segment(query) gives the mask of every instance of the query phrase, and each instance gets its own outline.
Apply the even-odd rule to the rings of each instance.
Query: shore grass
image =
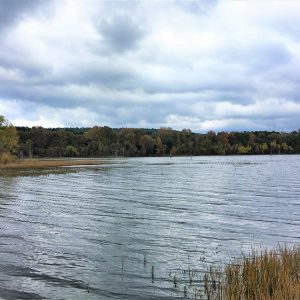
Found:
[[[215,268],[210,267],[204,276],[204,292],[208,300],[271,300],[300,300],[300,247],[296,246],[289,250],[286,246],[281,246],[273,250],[267,250],[259,252],[254,251],[249,255],[243,255],[241,259],[237,259],[231,263],[226,265],[223,272]]]
[[[26,159],[22,160],[18,160],[4,164],[0,164],[0,169],[6,170],[9,169],[21,170],[26,169],[45,169],[59,167],[71,166],[86,165],[96,165],[103,164],[103,161],[98,160],[94,159]]]

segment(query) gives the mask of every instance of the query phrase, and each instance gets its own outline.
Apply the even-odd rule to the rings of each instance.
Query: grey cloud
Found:
[[[266,42],[256,41],[258,42],[253,44],[247,45],[238,45],[231,43],[225,47],[218,49],[215,53],[215,57],[219,57],[223,62],[226,61],[230,62],[233,64],[238,64],[242,65],[244,70],[251,73],[264,72],[268,70],[278,66],[289,62],[292,57],[287,48],[283,44],[265,41]]]
[[[270,82],[275,84],[273,91],[277,93],[281,91],[278,90],[281,86],[282,92],[281,96],[292,97],[297,101],[300,101],[299,93],[300,89],[300,80],[299,82],[300,74],[300,61],[293,58],[290,62],[274,70],[269,70],[271,71],[263,73],[262,80],[265,82]]]
[[[24,101],[29,101],[36,104],[37,106],[42,105],[46,105],[50,107],[57,108],[64,108],[71,107],[73,108],[82,104],[85,100],[89,101],[91,99],[80,98],[70,94],[62,91],[57,85],[46,85],[38,86],[24,83],[22,84],[9,84],[0,84],[1,98],[4,99],[16,99]]]
[[[214,78],[202,78],[202,70],[191,75],[186,75],[183,71],[182,76],[186,78],[172,80],[165,82],[161,82],[151,78],[145,79],[141,84],[146,94],[156,94],[163,93],[171,95],[174,94],[180,94],[183,100],[186,94],[193,94],[198,95],[198,98],[204,100],[217,102],[227,100],[237,103],[246,103],[252,101],[250,95],[254,94],[256,90],[256,87],[253,81],[248,78],[245,78],[245,75],[237,74],[226,75],[225,71],[221,74],[216,74]]]
[[[134,23],[130,17],[124,15],[122,16],[117,16],[109,20],[105,20],[101,23],[99,27],[99,31],[103,37],[105,43],[109,46],[109,50],[111,50],[118,53],[122,53],[133,49],[137,46],[139,41],[142,39],[145,34],[145,32],[138,24]]]
[[[188,1],[184,0],[179,0],[175,1],[178,6],[184,10],[185,10],[190,13],[201,15],[201,14],[205,14],[209,13],[210,10],[213,9],[216,4],[217,4],[218,0],[203,0],[199,1],[193,0]]]
[[[38,6],[46,3],[46,1],[40,0],[1,0],[0,3],[0,30],[5,28],[6,26],[10,26],[21,18],[29,14],[32,14],[32,10],[36,8]]]
[[[136,75],[133,71],[128,68],[123,67],[114,65],[113,63],[106,62],[101,64],[91,63],[84,64],[80,68],[80,72],[76,72],[72,74],[69,74],[68,79],[71,83],[80,84],[96,84],[107,88],[116,89],[132,89],[137,79]]]
[[[154,82],[148,81],[150,82],[143,82],[143,89],[146,93],[151,94],[163,93],[172,94],[181,94],[192,93],[205,94],[211,91],[215,92],[216,98],[218,93],[222,93],[226,99],[227,96],[234,98],[234,94],[243,93],[247,91],[255,90],[249,83],[247,86],[244,82],[242,85],[237,82],[236,83],[232,82],[216,82],[218,81],[203,83],[200,80],[199,83],[192,83],[189,85],[182,84],[182,86],[177,82],[171,82],[167,84],[159,84],[159,82]]]
[[[0,66],[8,70],[16,70],[25,76],[27,80],[31,78],[38,77],[40,78],[46,75],[51,73],[51,68],[49,65],[38,62],[33,58],[29,57],[21,51],[8,51],[11,49],[3,47],[0,51]],[[26,56],[26,59],[23,57]]]
[[[291,59],[291,55],[284,45],[276,43],[265,44],[261,45],[259,44],[254,47],[250,48],[248,56],[251,59],[248,62],[254,70],[264,70],[275,67],[282,64],[287,63]],[[250,51],[252,52],[250,56]]]
[[[257,130],[279,131],[287,131],[296,130],[300,126],[298,117],[296,116],[289,116],[288,118],[284,117],[280,117],[260,118],[248,118],[251,120],[256,124],[257,124]],[[247,130],[253,130],[253,128],[248,126],[244,129]],[[237,130],[233,128],[232,130]]]

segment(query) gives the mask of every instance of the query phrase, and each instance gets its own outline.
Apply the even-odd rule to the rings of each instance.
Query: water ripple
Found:
[[[81,166],[79,172],[30,177],[0,177],[0,257],[0,296],[5,299],[160,299],[182,298],[182,294],[172,286],[171,272],[192,266],[201,273],[201,261],[210,262],[222,261],[257,246],[274,247],[279,242],[300,243],[300,185],[299,178],[300,156],[234,156],[230,157],[193,157],[112,159],[109,164],[93,168]]]

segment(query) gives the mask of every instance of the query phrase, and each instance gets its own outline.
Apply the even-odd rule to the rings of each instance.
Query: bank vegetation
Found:
[[[284,154],[300,154],[300,130],[291,132],[271,132],[263,131],[223,132],[194,133],[187,128],[180,131],[169,128],[152,129],[122,128],[112,128],[105,126],[95,126],[91,128],[71,128],[15,127],[1,115],[0,118],[0,163],[7,164],[15,159],[32,158],[53,158],[70,157],[87,158],[111,156],[118,156],[133,157],[140,156],[211,155]]]
[[[105,126],[96,126],[92,128],[63,128],[47,129],[40,127],[29,128],[23,127],[16,127],[19,140],[18,154],[25,157],[88,157],[121,156],[133,157],[137,156],[194,155],[231,155],[240,154],[244,155],[249,154],[293,154],[300,153],[300,131],[288,132],[247,131],[241,132],[217,132],[211,131],[205,134],[195,133],[188,129],[184,129],[180,131],[174,130],[170,128],[150,129],[121,128],[115,129]]]
[[[300,247],[296,246],[291,249],[284,247],[279,247],[274,250],[267,250],[259,252],[254,251],[249,255],[244,255],[241,259],[237,259],[231,263],[225,266],[224,273],[215,268],[210,268],[204,276],[204,289],[206,297],[209,300],[292,300],[300,300]]]

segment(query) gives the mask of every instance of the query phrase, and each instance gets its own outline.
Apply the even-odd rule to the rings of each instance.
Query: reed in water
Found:
[[[296,300],[300,299],[300,247],[296,246],[290,249],[285,246],[280,246],[274,250],[267,250],[259,252],[254,251],[249,255],[243,255],[241,259],[237,259],[230,264],[226,265],[223,272],[211,267],[204,276],[204,291],[208,300],[221,300],[225,299],[232,300],[241,300],[245,299],[250,300]]]

